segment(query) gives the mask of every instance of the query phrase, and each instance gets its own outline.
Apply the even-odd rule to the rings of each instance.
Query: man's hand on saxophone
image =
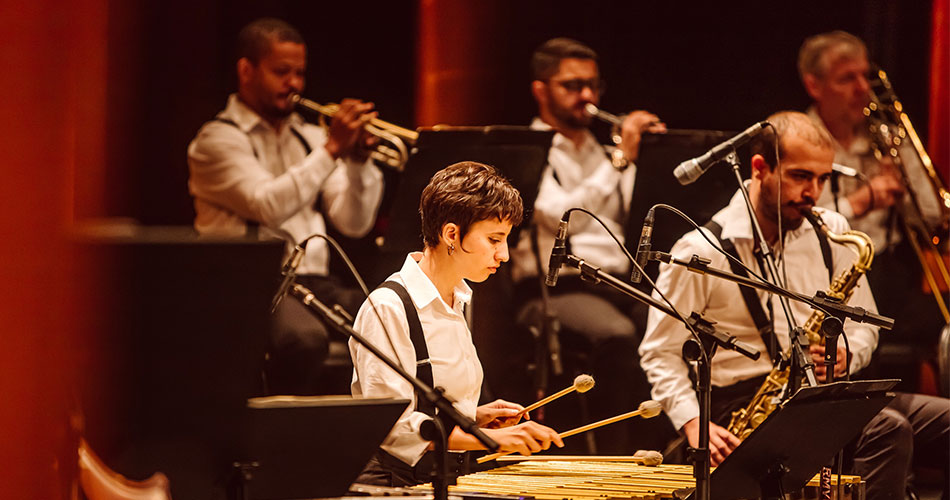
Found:
[[[710,421],[709,442],[711,465],[718,466],[741,442],[737,437],[724,428]],[[686,422],[683,426],[682,430],[686,437],[690,447],[697,447],[699,440],[699,418],[697,417]]]

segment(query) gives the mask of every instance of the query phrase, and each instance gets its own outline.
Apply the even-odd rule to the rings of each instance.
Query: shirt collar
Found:
[[[239,97],[237,93],[234,93],[229,96],[227,106],[218,116],[233,121],[240,129],[246,133],[258,126],[270,127],[270,125],[261,118],[259,114],[246,105]],[[285,122],[289,125],[297,125],[302,122],[302,118],[296,113],[292,113]]]
[[[422,252],[413,252],[408,255],[400,271],[400,275],[414,304],[421,309],[440,298],[439,292],[427,275],[421,269],[418,263],[422,256]],[[453,291],[454,301],[466,304],[470,302],[472,294],[471,288],[462,280],[455,286]],[[449,306],[454,308],[454,303]]]
[[[753,232],[747,207],[741,191],[737,190],[726,207],[715,218],[722,228],[721,238],[735,241],[744,239],[753,240]],[[808,231],[814,231],[813,226],[806,219],[797,229],[786,232],[786,245]],[[745,180],[744,184],[748,190],[751,180]]]

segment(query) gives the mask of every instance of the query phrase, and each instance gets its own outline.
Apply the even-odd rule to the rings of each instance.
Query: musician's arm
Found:
[[[322,211],[337,230],[349,237],[363,237],[372,229],[383,194],[383,175],[371,161],[357,162],[349,158],[337,161],[341,165],[327,179],[321,193]]]
[[[431,443],[422,439],[419,432],[422,422],[430,418],[423,413],[415,410],[415,392],[410,384],[354,340],[349,339],[349,349],[354,365],[354,375],[350,390],[355,397],[408,398],[411,402],[382,443],[382,447],[405,462],[413,465],[424,453]],[[367,302],[363,304],[354,322],[354,329],[383,352],[393,358],[412,375],[416,373],[415,351],[410,339],[408,322],[403,304],[394,291],[387,289],[377,289],[371,293],[370,298],[376,305],[378,317]],[[394,354],[387,337],[387,332],[396,350]]]
[[[688,332],[680,321],[656,309],[651,307],[644,336],[639,348],[642,366],[652,387],[652,398],[660,402],[676,429],[681,429],[686,422],[698,416],[699,406],[688,373],[688,369],[681,355],[683,343],[689,338]],[[708,277],[695,274],[681,267],[661,263],[657,286],[683,315],[687,316],[694,311],[700,312],[705,310],[710,285]],[[694,254],[703,255],[708,253],[708,244],[698,240],[701,236],[694,231],[688,234],[673,246],[671,253],[681,259],[687,259]],[[654,290],[654,298],[659,295]]]

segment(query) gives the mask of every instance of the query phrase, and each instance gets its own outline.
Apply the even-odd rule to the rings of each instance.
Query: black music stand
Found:
[[[682,186],[673,175],[673,169],[681,162],[702,154],[718,144],[732,137],[734,133],[725,131],[672,129],[663,134],[644,134],[637,162],[637,177],[624,231],[625,246],[635,254],[644,217],[650,207],[657,203],[665,203],[679,208],[700,224],[706,223],[719,209],[726,205],[736,190],[735,180],[729,167],[719,166],[710,169],[700,178],[690,185]],[[676,224],[666,223],[668,215],[664,215],[654,228],[652,239],[653,248],[670,248],[686,232],[691,229],[677,218]],[[657,274],[656,266],[648,266],[650,277],[655,278]]]
[[[409,403],[407,399],[373,398],[363,399],[344,397],[294,397],[279,396],[268,398],[257,398],[247,401],[250,409],[248,436],[242,481],[242,500],[264,500],[342,497],[359,474]]]
[[[728,500],[744,498],[760,498],[769,499],[784,498],[784,492],[799,490],[852,439],[859,434],[861,430],[895,395],[886,392],[897,384],[898,380],[870,380],[872,381],[840,382],[803,388],[776,410],[744,440],[712,473],[710,497],[715,500]],[[829,414],[835,415],[835,420],[829,421]]]
[[[406,252],[422,249],[421,231],[418,211],[420,194],[434,173],[451,164],[468,160],[489,164],[501,171],[521,193],[526,210],[534,205],[542,169],[546,165],[548,152],[554,132],[534,130],[524,126],[488,126],[484,127],[440,127],[421,130],[417,144],[402,176],[391,210],[391,221],[383,247],[384,252],[404,256]],[[509,237],[509,245],[517,242],[517,227]]]

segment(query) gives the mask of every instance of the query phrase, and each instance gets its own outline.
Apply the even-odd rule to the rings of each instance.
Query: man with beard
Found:
[[[530,126],[535,129],[555,131],[548,159],[549,164],[543,173],[533,212],[531,231],[522,231],[522,237],[512,256],[512,275],[517,284],[517,295],[523,305],[518,314],[521,323],[540,324],[540,277],[545,274],[558,223],[565,210],[580,206],[598,215],[614,234],[622,238],[624,218],[630,204],[636,172],[634,164],[619,169],[611,159],[622,165],[636,160],[642,132],[664,132],[665,127],[652,112],[635,111],[627,115],[621,128],[622,142],[620,154],[610,154],[588,129],[593,118],[584,110],[587,104],[598,105],[604,88],[599,71],[596,52],[578,41],[557,37],[542,44],[533,54],[531,91],[538,105],[538,116]],[[580,349],[591,353],[597,390],[591,393],[594,417],[605,417],[628,410],[632,403],[631,379],[643,379],[636,362],[636,330],[632,317],[634,301],[605,287],[582,282],[576,272],[563,268],[557,287],[550,289],[549,311],[557,316],[563,329],[561,336],[565,350]],[[629,276],[630,264],[621,249],[596,221],[581,213],[571,220],[569,241],[572,252],[608,272]],[[626,447],[626,425],[606,426],[595,435],[599,453],[631,453]]]
[[[303,91],[306,66],[306,46],[298,30],[278,19],[260,19],[244,27],[238,36],[237,61],[238,93],[230,95],[226,108],[203,126],[188,148],[189,186],[196,209],[195,228],[203,235],[242,236],[285,240],[288,251],[313,233],[326,234],[326,219],[345,236],[361,237],[371,230],[382,195],[382,173],[368,161],[363,125],[375,116],[372,104],[350,99],[343,100],[327,131],[301,120],[289,98]],[[283,300],[275,313],[270,338],[268,380],[270,392],[288,394],[313,394],[329,347],[329,331],[295,300]],[[297,281],[314,291],[317,297],[329,304],[338,304],[355,313],[364,298],[360,292],[341,287],[328,273],[328,248],[322,239],[311,240],[298,269]]]
[[[800,112],[778,112],[767,119],[775,128],[766,130],[750,143],[752,178],[747,183],[757,222],[784,272],[786,288],[810,296],[830,288],[830,275],[837,276],[854,265],[855,253],[840,245],[829,243],[830,258],[826,261],[819,233],[810,223],[804,223],[803,211],[812,210],[833,170],[834,147],[831,136]],[[778,304],[773,315],[770,295],[760,291],[747,303],[737,284],[670,265],[661,265],[657,286],[682,314],[701,313],[719,328],[764,353],[756,362],[734,351],[718,350],[712,360],[712,407],[709,442],[712,464],[717,465],[739,445],[739,440],[725,428],[733,411],[747,405],[773,365],[767,345],[777,341],[783,353],[788,351],[788,325]],[[868,423],[854,445],[852,472],[868,480],[867,499],[903,498],[912,457],[936,464],[947,464],[950,420],[950,403],[946,399],[900,393],[891,403]],[[641,363],[652,385],[654,399],[660,401],[672,421],[694,447],[698,445],[699,405],[680,352],[689,335],[681,323],[657,310],[650,311],[646,333],[640,347]],[[708,239],[735,253],[745,265],[762,275],[748,212],[740,192],[703,229]],[[835,378],[858,371],[867,364],[877,344],[878,328],[846,321],[844,330],[850,345],[850,362],[843,342],[838,344]],[[710,259],[711,268],[730,269],[728,261],[696,230],[682,237],[670,251],[676,258],[688,260],[694,255]],[[876,312],[876,306],[865,277],[860,279],[848,304]],[[833,233],[840,234],[850,229],[842,215],[818,207],[817,211]],[[824,347],[809,347],[819,381],[825,380]],[[794,324],[802,324],[813,313],[805,304],[790,302]],[[755,317],[765,318],[771,329],[757,327]],[[778,159],[773,145],[778,136]]]

